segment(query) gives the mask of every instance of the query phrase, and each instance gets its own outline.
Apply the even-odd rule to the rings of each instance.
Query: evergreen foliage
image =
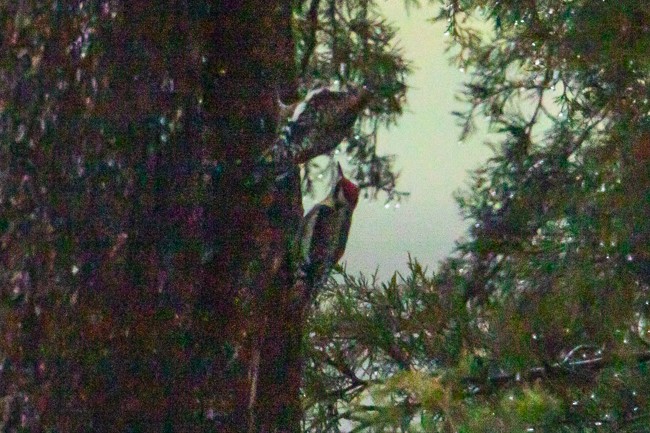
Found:
[[[349,164],[357,168],[353,180],[375,197],[379,191],[385,192],[389,199],[398,199],[403,193],[395,190],[396,177],[391,168],[393,156],[377,154],[376,139],[379,126],[394,123],[402,111],[402,107],[405,102],[406,86],[405,81],[410,69],[395,41],[396,29],[381,16],[377,2],[373,0],[305,0],[296,2],[294,7],[296,43],[296,58],[299,84],[298,93],[304,96],[310,88],[325,84],[338,88],[365,86],[373,95],[372,101],[360,117],[342,149],[347,155]],[[311,193],[315,176],[334,172],[335,165],[332,161],[323,168],[313,161],[305,166],[304,187]]]
[[[394,33],[370,0],[315,0],[291,2],[288,15],[280,2],[143,1],[0,1],[0,313],[0,428],[4,431],[244,431],[288,425],[295,412],[287,382],[297,387],[285,334],[303,331],[285,307],[292,266],[285,225],[295,221],[300,192],[282,190],[259,166],[260,158],[276,140],[283,119],[277,119],[277,96],[289,104],[319,85],[366,87],[375,95],[343,145],[362,187],[396,196],[390,157],[377,155],[374,139],[379,124],[393,122],[402,109],[408,67],[393,44]],[[473,175],[471,186],[457,198],[471,228],[451,257],[431,276],[412,261],[411,274],[382,284],[344,275],[344,285],[329,285],[306,329],[305,428],[311,431],[493,431],[648,432],[650,409],[649,349],[650,223],[650,124],[648,100],[650,12],[644,2],[568,0],[452,0],[445,2],[440,19],[447,20],[456,64],[471,74],[464,93],[468,111],[457,113],[467,135],[476,130],[474,119],[487,117],[490,130],[496,133],[495,156]],[[311,163],[306,166],[306,189],[316,173]]]
[[[378,123],[394,121],[404,100],[406,65],[393,44],[394,30],[381,20],[372,1],[166,0],[151,2],[111,0],[0,0],[0,345],[0,430],[10,432],[287,431],[300,413],[296,406],[300,359],[292,338],[302,329],[301,317],[290,308],[295,269],[291,246],[303,211],[296,164],[287,176],[277,178],[263,157],[278,139],[283,121],[278,100],[296,102],[311,89],[322,85],[367,86],[375,96],[344,148],[364,188],[393,194],[394,180],[389,158],[377,155],[373,138]]]
[[[650,432],[650,337],[648,323],[650,296],[650,112],[649,97],[650,10],[645,2],[631,1],[532,0],[528,1],[455,0],[444,2],[439,19],[447,21],[454,62],[469,73],[463,96],[468,110],[456,113],[467,136],[486,124],[492,134],[493,157],[473,173],[469,189],[458,193],[458,202],[470,228],[466,238],[458,240],[456,252],[430,277],[413,261],[410,274],[382,284],[345,275],[344,285],[330,285],[310,323],[308,338],[311,348],[305,386],[308,431],[573,432]]]

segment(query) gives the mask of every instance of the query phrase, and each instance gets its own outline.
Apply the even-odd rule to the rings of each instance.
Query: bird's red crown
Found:
[[[338,168],[340,178],[339,182],[342,188],[346,201],[354,208],[357,204],[360,190],[358,186],[345,177],[339,163]]]

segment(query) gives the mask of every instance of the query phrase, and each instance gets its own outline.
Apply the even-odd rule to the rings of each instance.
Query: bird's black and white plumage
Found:
[[[324,283],[332,269],[340,259],[345,251],[353,213],[358,201],[359,188],[344,176],[339,164],[338,169],[339,179],[328,196],[322,201],[314,206],[303,219],[300,232],[300,246],[302,257],[302,268],[308,286],[312,289]]]
[[[282,106],[281,111],[288,116],[283,132],[285,144],[289,146],[291,154],[295,156],[296,162],[304,162],[315,156],[333,151],[340,142],[347,137],[359,114],[367,105],[370,99],[370,92],[364,88],[358,89],[352,88],[345,91],[335,91],[325,87],[321,87],[308,92],[304,100],[291,106]]]

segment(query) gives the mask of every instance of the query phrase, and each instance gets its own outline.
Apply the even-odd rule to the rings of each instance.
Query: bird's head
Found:
[[[335,200],[339,202],[344,202],[354,209],[358,203],[359,193],[360,190],[358,186],[344,176],[341,166],[338,163],[338,180],[334,188],[334,192]]]

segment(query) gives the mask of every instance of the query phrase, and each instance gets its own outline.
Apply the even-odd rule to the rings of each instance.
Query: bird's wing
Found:
[[[306,222],[313,226],[303,228],[303,242],[308,242],[308,245],[304,244],[302,246],[312,265],[321,266],[327,258],[328,252],[331,248],[332,236],[332,216],[334,209],[330,206],[323,204],[316,204],[310,211],[305,218]],[[307,236],[308,230],[312,231],[311,236]]]

